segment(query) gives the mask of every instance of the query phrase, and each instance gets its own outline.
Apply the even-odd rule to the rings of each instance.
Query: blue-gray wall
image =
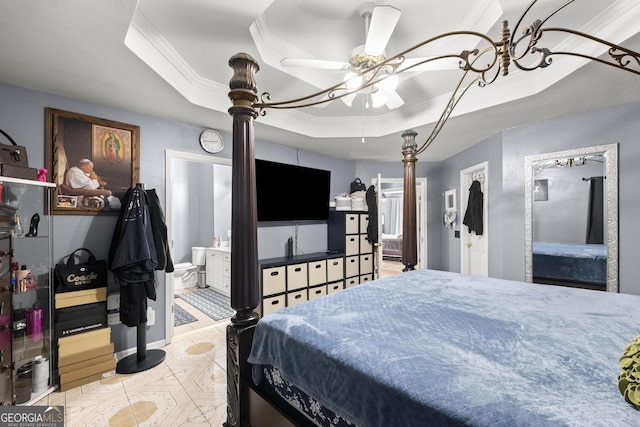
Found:
[[[435,269],[459,271],[460,259],[459,240],[443,226],[444,192],[453,188],[459,189],[459,170],[487,161],[489,166],[489,272],[490,276],[524,280],[524,157],[528,155],[603,144],[619,143],[619,162],[620,292],[640,294],[640,283],[636,279],[635,243],[639,234],[640,201],[636,187],[640,179],[640,145],[637,140],[640,130],[640,103],[634,103],[505,130],[442,162],[428,162],[428,150],[421,156],[417,166],[417,176],[428,178],[428,266]],[[164,166],[164,149],[202,153],[197,142],[201,127],[97,105],[0,83],[0,127],[27,148],[31,167],[44,167],[44,108],[51,107],[138,125],[141,129],[140,158],[140,179],[149,188],[155,188],[164,207],[165,197],[165,175]],[[258,140],[256,144],[256,158],[332,170],[331,195],[349,191],[349,184],[357,175],[367,184],[379,173],[386,178],[402,178],[401,150],[402,138],[398,137],[398,162],[354,162]],[[106,258],[116,218],[111,216],[73,216],[55,215],[54,220],[54,263],[78,247],[90,247],[98,258]],[[304,252],[322,251],[326,248],[326,224],[313,225],[260,227],[258,231],[259,258],[283,256],[286,239],[297,234],[299,251]],[[150,303],[156,312],[156,324],[148,329],[147,340],[153,342],[164,339],[164,274],[157,274],[158,300]],[[117,325],[111,329],[117,351],[136,348],[136,329]],[[282,206],[295,202],[283,184]],[[218,156],[231,158],[231,143]],[[230,142],[230,135],[223,132],[223,137]]]
[[[45,108],[49,107],[132,124],[140,126],[140,180],[150,189],[155,188],[163,208],[165,208],[165,149],[203,154],[198,142],[202,127],[112,108],[0,83],[0,127],[28,150],[30,167],[40,168],[45,166]],[[54,236],[53,263],[57,262],[80,246],[90,248],[98,259],[106,260],[117,216],[73,216],[57,215],[53,218]],[[256,144],[256,157],[265,159],[332,170],[331,194],[348,191],[349,184],[355,176],[355,166],[354,162],[258,140]],[[262,227],[258,230],[259,256],[265,258],[284,255],[284,245],[288,237],[294,233],[295,226]],[[147,343],[165,340],[165,276],[159,271],[156,275],[158,299],[149,303],[156,313],[155,324],[147,329]],[[326,250],[326,225],[302,225],[297,228],[300,251],[311,252]],[[117,352],[136,348],[136,329],[114,324],[112,328],[112,338]],[[231,158],[231,137],[229,133],[221,132],[224,139],[228,142],[218,157]],[[283,183],[282,200],[273,202],[281,203],[285,210],[287,205],[296,201],[286,190],[286,183]],[[206,242],[194,242],[187,247],[210,245],[208,238]],[[109,293],[117,292],[117,286],[110,282]],[[179,260],[189,261],[190,254],[180,256]],[[219,230],[210,230],[205,234],[209,236]],[[194,185],[193,191],[198,192]]]
[[[524,281],[524,228],[525,200],[524,171],[525,157],[529,155],[614,143],[619,143],[619,289],[621,293],[640,294],[640,283],[636,276],[637,239],[640,235],[640,199],[637,188],[640,178],[640,144],[637,139],[640,134],[640,103],[631,103],[591,112],[561,117],[546,121],[504,130],[435,166],[419,160],[415,176],[428,178],[428,225],[429,247],[428,262],[430,268],[460,272],[460,241],[441,223],[444,209],[444,192],[453,188],[459,189],[459,170],[488,161],[489,189],[489,276]],[[356,164],[357,175],[367,182],[380,171],[385,177],[402,177],[401,154],[397,164],[364,162]],[[429,158],[427,149],[419,158]]]

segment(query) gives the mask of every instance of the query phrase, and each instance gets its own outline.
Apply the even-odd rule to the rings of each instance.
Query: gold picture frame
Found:
[[[140,130],[139,126],[52,108],[46,108],[45,136],[46,144],[45,160],[47,171],[47,180],[56,184],[53,197],[52,213],[59,215],[88,215],[119,214],[120,204],[127,190],[139,182],[139,150]]]

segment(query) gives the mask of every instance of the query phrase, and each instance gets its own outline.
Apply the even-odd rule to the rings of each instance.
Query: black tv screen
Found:
[[[330,184],[331,171],[255,159],[256,171],[257,217],[258,222],[279,221],[288,221],[292,222],[305,221],[327,221],[329,214]]]

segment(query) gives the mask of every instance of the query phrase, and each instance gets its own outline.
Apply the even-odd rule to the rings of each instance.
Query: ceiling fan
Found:
[[[367,2],[358,7],[358,12],[365,20],[365,43],[353,49],[347,62],[326,60],[295,58],[283,58],[280,63],[282,67],[298,67],[333,70],[343,70],[348,71],[345,77],[345,81],[352,79],[355,75],[385,60],[385,48],[399,20],[401,11],[391,5],[376,5],[371,2]],[[392,110],[401,106],[405,103],[395,90],[397,83],[397,75],[393,75],[378,84],[371,86],[371,95],[373,107],[377,107],[384,104]],[[356,95],[352,94],[341,98],[347,105],[351,104]]]

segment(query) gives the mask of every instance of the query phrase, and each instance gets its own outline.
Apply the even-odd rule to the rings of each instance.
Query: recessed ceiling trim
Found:
[[[317,117],[312,115],[314,109],[272,111],[258,120],[265,124],[315,138],[339,138],[364,136],[377,137],[395,134],[408,128],[424,126],[435,123],[449,99],[450,93],[394,110],[367,110],[366,116]],[[227,86],[201,77],[170,44],[140,10],[135,11],[125,38],[125,45],[191,103],[220,112],[227,112],[229,106]],[[569,75],[587,62],[578,58],[563,58],[555,59],[554,66],[544,69],[545,79],[537,78],[539,73],[518,73],[515,69],[508,78],[499,80],[484,89],[475,88],[467,93],[450,117],[455,117],[539,93]],[[263,62],[319,88],[329,87],[337,82],[330,73],[281,67],[278,61],[288,53],[301,57],[311,57],[308,53],[276,36],[264,18],[261,14],[249,28]],[[640,11],[640,3],[632,0],[618,0],[608,6],[598,19],[588,23],[581,30],[587,32],[602,32],[601,38],[612,39],[611,35],[606,34],[608,28],[616,28],[615,40],[621,42],[636,33],[634,19]],[[464,21],[484,26],[491,26],[491,21],[495,22],[502,9],[496,0],[487,0],[476,5]],[[576,50],[585,42],[573,40],[557,46],[563,50]],[[599,52],[589,52],[599,56],[607,50],[600,48]]]
[[[204,107],[223,112],[227,111],[230,105],[227,95],[228,87],[204,78],[197,74],[194,70],[140,11],[136,9],[125,37],[125,45],[144,62],[191,103]]]

